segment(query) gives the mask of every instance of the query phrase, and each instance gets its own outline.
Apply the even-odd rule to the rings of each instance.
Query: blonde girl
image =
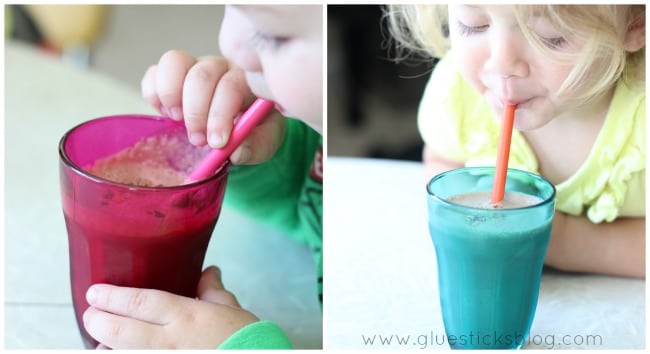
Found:
[[[422,99],[418,115],[418,124],[425,143],[423,157],[428,177],[450,169],[465,166],[495,164],[500,120],[505,105],[516,104],[515,125],[509,166],[538,173],[554,183],[557,189],[557,210],[545,264],[562,270],[639,277],[645,277],[645,5],[457,5],[402,5],[389,7],[388,15],[392,33],[402,54],[416,53],[441,59],[434,69]]]

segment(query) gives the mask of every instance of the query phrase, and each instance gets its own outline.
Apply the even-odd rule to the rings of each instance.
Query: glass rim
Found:
[[[511,172],[517,174],[526,175],[551,187],[551,193],[545,198],[541,198],[540,202],[535,204],[522,207],[512,208],[495,208],[489,209],[465,205],[451,202],[435,193],[431,189],[434,182],[438,180],[453,174],[459,174],[467,171],[476,170],[495,171],[495,166],[466,166],[445,171],[436,175],[430,179],[426,186],[428,197],[431,198],[444,205],[457,208],[469,209],[486,212],[506,212],[516,210],[523,210],[527,209],[538,208],[553,202],[555,199],[557,191],[553,183],[552,183],[545,178],[535,173],[519,169],[511,168],[507,168],[507,174]]]
[[[66,131],[61,138],[58,145],[58,149],[60,161],[70,168],[75,172],[96,183],[117,186],[136,191],[172,191],[186,189],[208,183],[216,179],[223,179],[227,174],[231,164],[228,159],[214,174],[207,178],[190,183],[172,186],[139,186],[130,184],[115,182],[95,175],[90,173],[72,161],[65,150],[65,144],[72,133],[83,126],[94,122],[116,118],[133,117],[128,119],[167,120],[174,121],[169,118],[160,116],[143,114],[121,114],[94,118],[78,124]]]

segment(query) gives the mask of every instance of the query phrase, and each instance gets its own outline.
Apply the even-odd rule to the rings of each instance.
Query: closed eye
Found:
[[[256,31],[253,35],[250,40],[253,45],[257,48],[261,50],[266,49],[276,50],[288,41],[289,41],[289,37],[274,36],[268,35],[258,31]]]
[[[459,21],[457,21],[457,27],[460,34],[464,36],[469,36],[477,33],[486,32],[489,27],[489,25],[476,26],[468,26]]]
[[[548,47],[552,49],[558,49],[563,47],[567,44],[567,40],[566,39],[562,37],[558,37],[548,38],[541,37],[542,42]]]

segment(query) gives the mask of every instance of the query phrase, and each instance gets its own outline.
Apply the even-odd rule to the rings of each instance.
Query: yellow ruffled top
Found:
[[[593,223],[610,222],[619,217],[645,217],[645,87],[633,88],[623,83],[618,83],[605,122],[587,159],[574,175],[556,186],[557,192],[556,209],[571,215],[586,215]],[[418,112],[418,126],[425,143],[439,155],[451,161],[457,161],[469,166],[495,165],[499,139],[500,127],[486,101],[469,86],[455,69],[449,58],[445,58],[437,64],[425,90]],[[520,131],[513,130],[509,167],[539,173],[537,158]]]

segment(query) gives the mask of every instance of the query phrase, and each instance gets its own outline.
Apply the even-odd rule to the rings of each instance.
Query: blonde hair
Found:
[[[622,78],[630,83],[645,83],[645,48],[633,53],[625,51],[624,39],[628,30],[637,20],[645,18],[645,5],[515,5],[516,18],[525,37],[539,52],[558,62],[569,61],[574,63],[573,68],[559,90],[558,95],[569,92],[579,101],[586,103],[606,92]],[[446,5],[389,5],[387,12],[389,30],[396,43],[397,60],[405,59],[412,52],[436,58],[442,57],[450,47],[448,32],[449,28]],[[533,15],[547,18],[552,25],[560,31],[562,36],[582,45],[580,52],[572,54],[562,53],[550,49],[539,36],[526,25],[528,19]]]

